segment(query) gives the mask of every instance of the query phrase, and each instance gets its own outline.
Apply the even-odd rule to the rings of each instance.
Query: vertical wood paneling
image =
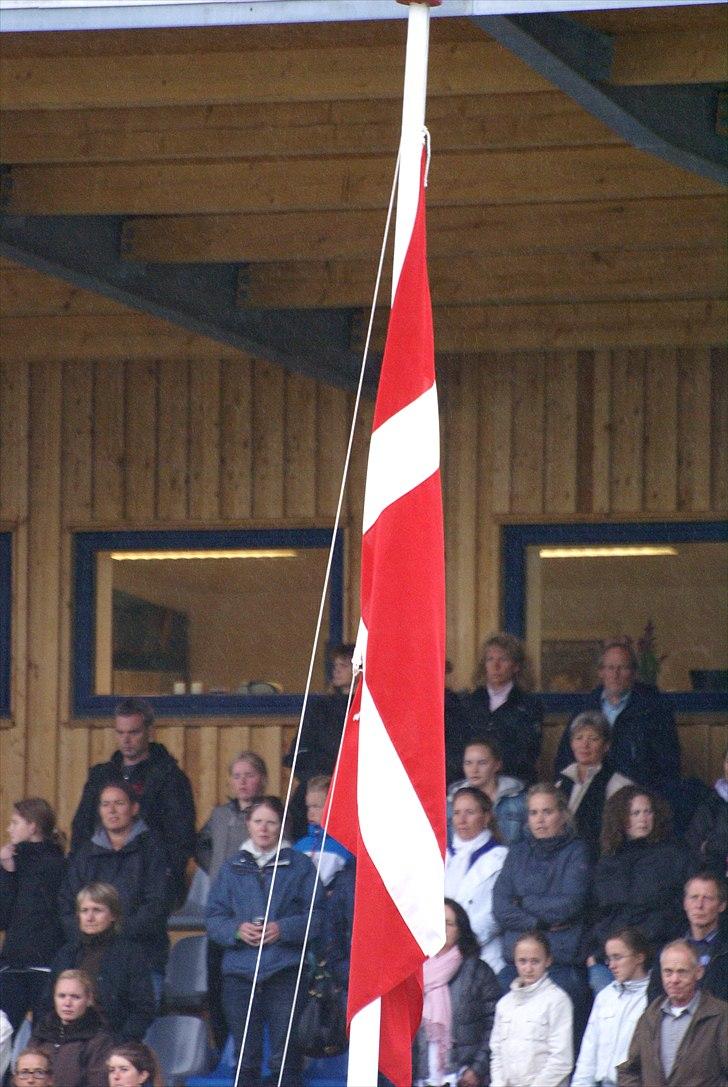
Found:
[[[645,449],[644,488],[645,510],[656,511],[675,508],[677,488],[677,365],[676,352],[672,349],[652,349],[647,355],[645,369]]]
[[[198,827],[203,825],[209,816],[211,810],[218,802],[218,743],[220,730],[214,725],[206,724],[200,727],[188,729],[185,753],[185,770],[193,783],[196,801]]]
[[[316,512],[319,517],[332,520],[335,515],[341,487],[341,480],[351,425],[351,414],[346,393],[340,389],[322,385],[318,389],[317,443]]]
[[[573,352],[560,355],[550,353],[546,358],[545,434],[544,453],[545,476],[544,489],[544,510],[556,513],[570,513],[576,511],[577,415],[577,354]]]
[[[188,365],[166,362],[159,363],[159,414],[157,444],[158,483],[157,488],[157,511],[160,521],[182,521],[187,517],[188,505],[189,400]]]
[[[316,456],[317,392],[315,383],[302,376],[290,374],[286,376],[285,393],[284,460],[284,501],[286,517],[314,518],[316,510],[317,462]]]
[[[490,392],[491,411],[490,416],[491,424],[490,431],[492,438],[492,507],[494,514],[510,512],[512,487],[513,413],[513,401],[512,360],[498,359],[493,355],[492,378],[492,386]]]
[[[29,508],[28,535],[29,567],[28,590],[28,671],[27,716],[32,725],[27,734],[26,788],[31,795],[45,796],[55,805],[57,782],[56,757],[58,741],[58,711],[60,576],[60,471],[61,463],[62,369],[60,365],[34,364],[31,371],[30,405]]]
[[[499,626],[499,527],[493,518],[495,478],[494,466],[497,454],[496,430],[496,399],[494,394],[497,384],[498,361],[494,355],[487,355],[479,360],[478,385],[478,406],[479,426],[478,437],[479,463],[477,505],[477,549],[475,579],[475,593],[477,604],[477,624],[475,633],[476,653],[468,660],[454,661],[457,683],[464,686],[470,683],[478,647],[488,632]]]
[[[125,426],[125,507],[127,519],[133,522],[151,522],[154,518],[156,503],[158,370],[157,363],[132,361],[126,365]]]
[[[93,488],[92,467],[94,463],[93,450],[93,429],[94,407],[93,399],[94,377],[93,362],[66,363],[63,372],[63,423],[62,442],[63,446],[62,501],[64,524],[86,524],[92,519],[93,503]]]
[[[592,509],[595,514],[609,513],[611,504],[610,466],[612,451],[612,363],[611,354],[606,351],[598,351],[594,353],[593,368],[593,435],[592,458]]]
[[[513,513],[540,514],[543,509],[544,487],[544,430],[545,380],[544,355],[535,353],[518,353],[514,358],[513,368],[512,445],[512,484],[510,508]]]
[[[717,511],[728,511],[728,351],[724,348],[715,348],[712,353],[711,362],[711,436],[710,440],[711,456],[711,508]]]
[[[124,372],[122,367],[100,361],[94,366],[94,390],[93,409],[95,422],[93,456],[93,510],[97,521],[117,521],[124,518]]]
[[[590,351],[578,351],[577,356],[577,388],[576,447],[575,451],[576,463],[576,509],[581,513],[589,513],[593,505],[594,488],[593,467],[594,441],[594,353]]]
[[[681,349],[678,353],[678,438],[679,446],[678,469],[678,508],[687,511],[703,511],[709,508],[710,496],[711,376],[711,361],[709,349]]]
[[[193,362],[190,366],[189,390],[190,402],[189,410],[190,430],[189,457],[189,515],[191,519],[204,521],[217,520],[220,515],[220,362],[212,359],[204,362]]]
[[[10,521],[21,520],[27,516],[28,504],[29,368],[27,362],[3,360],[0,364],[0,518]]]
[[[221,461],[221,516],[232,521],[251,517],[252,510],[252,365],[249,359],[242,358],[234,362],[224,361],[221,368],[221,435],[220,439]]]
[[[258,361],[254,366],[253,389],[253,414],[255,439],[253,449],[253,513],[256,518],[280,519],[283,515],[283,465],[284,375],[282,370],[272,364]]]
[[[612,369],[612,402],[613,406],[611,476],[611,507],[616,512],[636,512],[642,509],[644,408],[644,352],[639,350],[622,350],[613,352]]]

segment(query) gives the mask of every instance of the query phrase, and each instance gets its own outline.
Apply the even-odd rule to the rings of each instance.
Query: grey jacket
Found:
[[[238,852],[243,843],[248,837],[246,825],[245,811],[240,809],[237,801],[233,799],[214,808],[209,818],[198,834],[195,854],[195,858],[199,866],[208,873],[211,882],[215,879],[223,862]]]

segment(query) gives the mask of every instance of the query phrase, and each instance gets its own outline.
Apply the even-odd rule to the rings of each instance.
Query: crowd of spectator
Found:
[[[607,643],[599,660],[599,684],[561,736],[552,776],[543,781],[542,706],[526,689],[524,647],[508,633],[486,639],[469,694],[446,690],[445,715],[448,833],[445,869],[445,946],[425,964],[423,1021],[413,1046],[413,1084],[437,1087],[613,1087],[728,1087],[728,936],[725,929],[728,850],[728,750],[722,776],[712,790],[680,778],[680,749],[674,719],[660,691],[638,681],[635,653],[624,639]],[[284,762],[294,767],[298,784],[287,822],[280,798],[269,794],[266,763],[253,751],[242,751],[229,766],[229,801],[214,808],[198,833],[191,783],[164,746],[153,741],[153,712],[143,699],[124,699],[115,711],[116,753],[90,771],[73,823],[68,857],[51,806],[36,797],[16,801],[0,857],[0,926],[6,933],[0,957],[0,1079],[13,1032],[31,1015],[32,1041],[15,1061],[11,1083],[61,1087],[160,1087],[160,1068],[143,1039],[160,1009],[169,943],[167,919],[184,898],[193,859],[207,875],[208,1011],[211,1038],[219,1050],[230,1033],[241,1056],[239,1087],[258,1087],[265,1059],[271,1083],[299,1084],[304,1057],[296,1029],[309,969],[321,961],[346,993],[354,896],[355,859],[321,829],[324,805],[337,754],[351,683],[351,645],[334,651],[330,694],[314,701]]]

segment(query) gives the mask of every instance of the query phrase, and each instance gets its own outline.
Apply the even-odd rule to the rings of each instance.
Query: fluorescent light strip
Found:
[[[294,550],[278,549],[274,550],[256,549],[233,549],[229,550],[193,551],[172,550],[144,551],[114,551],[109,554],[113,561],[129,561],[152,560],[162,561],[173,560],[251,559],[262,559],[295,558],[299,553]]]
[[[627,545],[621,546],[564,547],[539,548],[539,557],[543,559],[599,558],[630,557],[675,556],[679,553],[675,547],[663,545]]]

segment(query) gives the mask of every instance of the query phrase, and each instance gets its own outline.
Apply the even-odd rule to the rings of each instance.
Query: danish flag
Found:
[[[411,1085],[411,1043],[422,1016],[422,962],[444,946],[444,897],[445,797],[443,708],[445,633],[444,551],[439,453],[439,431],[431,305],[427,272],[423,153],[416,213],[393,299],[376,404],[367,471],[362,538],[361,620],[354,663],[361,662],[362,673],[350,710],[329,805],[329,831],[355,854],[357,866],[348,1009],[349,1021],[381,997],[379,1068],[398,1087]]]

